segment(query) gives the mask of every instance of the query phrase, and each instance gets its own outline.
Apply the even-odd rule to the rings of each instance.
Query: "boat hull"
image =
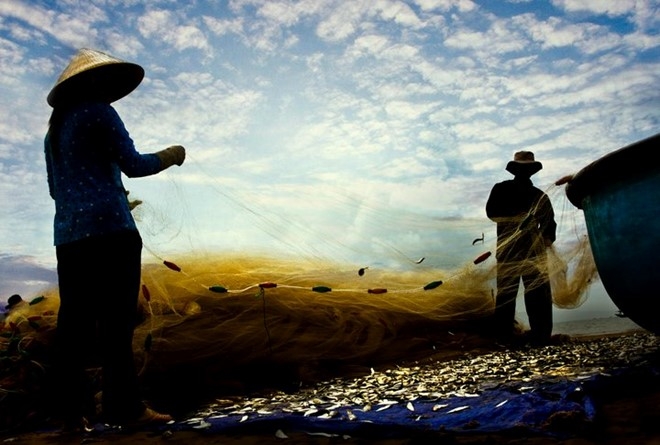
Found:
[[[566,192],[569,199],[575,206],[583,210],[592,251],[599,275],[605,289],[616,306],[633,321],[645,329],[660,335],[660,269],[657,254],[660,250],[660,165],[653,161],[653,152],[660,143],[660,134],[610,153],[579,172],[567,185]]]

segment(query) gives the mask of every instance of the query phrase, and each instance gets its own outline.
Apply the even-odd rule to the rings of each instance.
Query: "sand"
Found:
[[[411,433],[403,437],[374,437],[351,435],[312,433],[285,429],[279,430],[274,426],[261,430],[240,433],[179,430],[168,428],[148,429],[128,431],[110,431],[87,433],[64,433],[48,425],[32,425],[27,429],[17,429],[0,435],[1,443],[34,444],[74,444],[89,443],[176,444],[332,444],[419,444],[423,443],[480,444],[506,443],[511,444],[564,444],[568,445],[613,444],[660,444],[660,382],[656,382],[651,378],[637,381],[633,379],[599,394],[595,394],[594,401],[597,415],[594,421],[560,437],[526,431],[480,432],[467,431],[463,433],[436,431]],[[403,367],[429,363],[440,366],[443,362],[469,355],[473,357],[492,351],[493,345],[472,341],[462,341],[454,347],[394,363],[383,365],[382,369],[389,367]],[[658,351],[648,351],[649,355],[631,366],[648,365],[651,374],[659,369]],[[613,345],[617,338],[640,334],[633,332],[594,336],[569,339],[570,342],[611,339]],[[364,369],[352,367],[334,372],[348,384],[355,376],[365,373]],[[642,331],[642,335],[651,335]]]

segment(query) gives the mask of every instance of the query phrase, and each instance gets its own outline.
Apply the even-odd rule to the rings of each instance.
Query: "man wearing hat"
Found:
[[[142,67],[91,49],[80,49],[59,77],[46,100],[53,108],[45,141],[45,154],[50,195],[55,200],[54,241],[56,248],[60,302],[55,343],[54,374],[60,393],[56,396],[57,410],[67,424],[79,423],[94,405],[92,394],[86,389],[85,354],[94,348],[99,350],[102,363],[102,405],[104,420],[112,424],[168,422],[171,417],[148,408],[141,400],[132,347],[140,283],[142,241],[132,216],[121,176],[138,177],[153,175],[173,165],[181,165],[185,158],[185,148],[175,145],[156,153],[138,154],[122,121],[111,103],[127,95],[141,83],[145,72]],[[93,342],[98,331],[98,343]]]
[[[8,311],[15,307],[24,303],[24,301],[20,295],[18,294],[14,294],[8,299],[6,307],[5,305],[5,310]]]
[[[518,151],[507,165],[505,169],[514,175],[513,179],[494,184],[486,205],[487,216],[497,223],[497,292],[494,319],[495,334],[501,341],[511,341],[515,331],[515,310],[519,284],[522,279],[526,312],[529,319],[531,342],[537,344],[547,344],[550,339],[552,331],[552,297],[546,263],[546,250],[556,239],[556,226],[552,205],[547,195],[532,184],[531,176],[542,169],[542,164],[535,160],[533,152],[528,151]]]

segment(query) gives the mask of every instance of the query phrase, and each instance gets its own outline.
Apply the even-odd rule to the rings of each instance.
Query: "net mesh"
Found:
[[[429,344],[429,339],[459,330],[481,331],[494,308],[496,265],[494,244],[484,243],[483,236],[465,247],[474,256],[456,268],[446,269],[426,264],[423,258],[409,262],[408,267],[364,266],[280,255],[189,253],[166,259],[151,251],[152,259],[144,262],[140,303],[141,320],[135,331],[134,348],[141,375],[162,373],[173,367],[213,365],[221,369],[265,362],[296,366],[328,361],[366,364],[405,357],[421,343]],[[547,249],[547,257],[540,263],[528,262],[520,265],[522,273],[527,267],[547,271],[551,281],[554,306],[567,309],[576,308],[585,302],[586,290],[597,276],[587,236],[577,230],[569,241]],[[57,288],[11,310],[5,317],[0,348],[22,350],[47,345],[52,341],[58,307]],[[564,220],[560,210],[560,225],[576,231],[575,225]],[[393,255],[402,255],[402,251],[392,247]],[[424,230],[417,219],[416,228]]]

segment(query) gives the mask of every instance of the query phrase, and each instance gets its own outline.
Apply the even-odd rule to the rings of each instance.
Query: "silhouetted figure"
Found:
[[[17,306],[20,305],[25,302],[19,294],[14,294],[8,299],[6,307],[5,305],[5,310],[8,311]]]
[[[524,287],[524,299],[530,327],[530,340],[538,345],[549,342],[552,332],[552,297],[547,268],[546,250],[556,239],[556,226],[552,205],[547,195],[533,185],[530,177],[542,169],[542,164],[534,159],[534,153],[527,151],[521,151],[514,154],[514,159],[507,164],[506,170],[514,175],[513,179],[494,184],[487,202],[486,211],[489,218],[497,223],[497,291],[494,318],[495,335],[501,340],[506,341],[511,340],[515,330],[515,315],[516,299],[521,279]]]
[[[134,90],[144,78],[143,68],[94,50],[80,49],[65,69],[46,99],[53,108],[45,141],[45,154],[50,194],[55,201],[54,242],[56,249],[60,304],[55,342],[55,366],[57,412],[70,427],[79,422],[95,407],[85,371],[86,358],[92,350],[100,355],[102,370],[102,406],[104,421],[113,424],[169,422],[171,417],[148,408],[141,399],[132,348],[141,276],[141,257],[142,241],[130,211],[130,205],[121,178],[122,173],[130,177],[153,175],[173,165],[181,165],[186,157],[183,146],[172,146],[155,154],[138,154],[121,119],[111,104]]]

